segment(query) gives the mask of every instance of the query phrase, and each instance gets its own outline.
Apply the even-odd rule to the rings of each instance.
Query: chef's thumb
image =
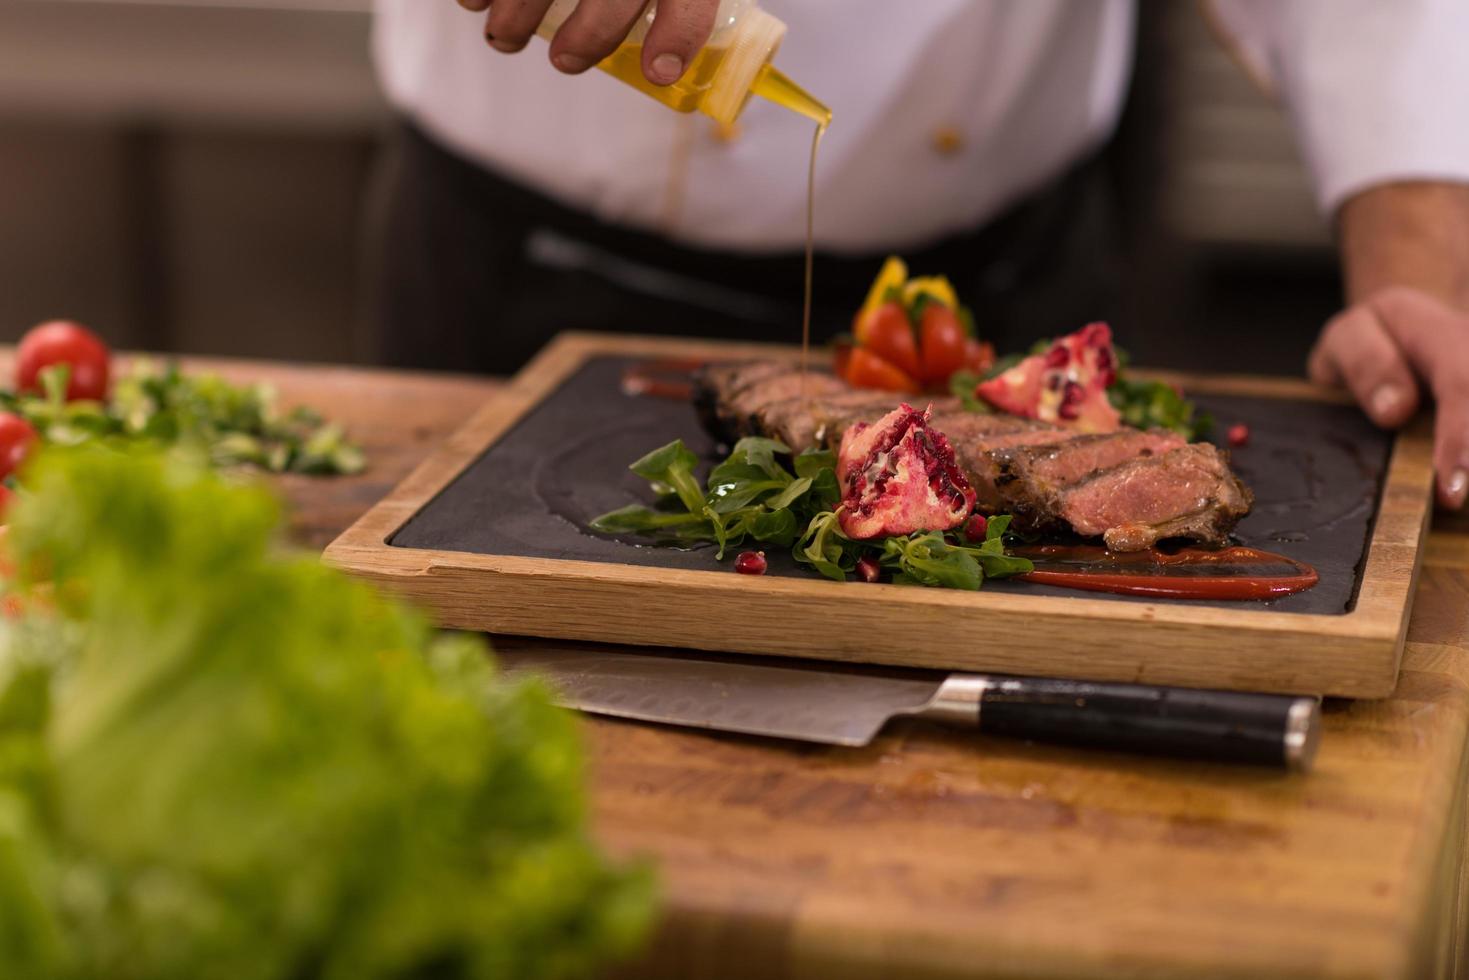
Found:
[[[657,85],[666,85],[678,81],[711,37],[720,0],[680,0],[659,2],[654,21],[645,37],[642,68],[647,79]]]
[[[1355,306],[1329,321],[1310,356],[1308,367],[1311,380],[1324,385],[1343,385],[1349,389],[1363,409],[1375,423],[1384,428],[1397,428],[1413,417],[1419,406],[1419,389],[1414,373],[1405,354],[1375,312],[1367,306]]]

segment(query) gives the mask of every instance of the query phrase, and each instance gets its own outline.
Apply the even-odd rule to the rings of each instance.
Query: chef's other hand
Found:
[[[612,53],[626,38],[647,6],[647,0],[582,0],[557,33],[550,46],[550,59],[556,68],[568,74],[582,74]],[[642,68],[645,77],[655,85],[667,85],[679,80],[712,33],[719,0],[660,0],[655,17],[643,43]],[[459,0],[460,5],[475,12],[489,11],[485,27],[486,40],[496,51],[516,53],[525,47],[547,13],[552,0]]]
[[[1461,508],[1469,495],[1469,316],[1418,290],[1394,286],[1375,293],[1335,317],[1326,326],[1309,359],[1309,372],[1314,382],[1347,386],[1367,413],[1380,427],[1398,428],[1415,414],[1425,393],[1437,402],[1434,458],[1440,504],[1453,509]]]

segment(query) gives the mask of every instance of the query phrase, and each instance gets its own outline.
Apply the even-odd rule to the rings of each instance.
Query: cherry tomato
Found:
[[[24,419],[12,413],[0,413],[0,481],[6,478],[16,471],[39,438],[37,431]]]
[[[964,367],[966,333],[955,311],[951,308],[932,301],[923,310],[920,330],[922,339],[921,352],[922,368],[919,379],[929,384],[941,384],[947,381],[952,374]]]
[[[21,339],[17,353],[17,388],[24,393],[41,393],[40,372],[53,365],[66,364],[71,366],[66,395],[68,400],[104,400],[107,394],[110,366],[110,350],[99,337],[82,325],[67,321],[51,321],[34,327]]]
[[[847,370],[846,379],[853,386],[916,394],[920,390],[916,381],[902,370],[866,348],[860,347],[853,349]]]
[[[851,342],[839,341],[833,345],[833,372],[837,377],[845,379],[848,373],[851,356],[854,348]]]
[[[861,345],[898,368],[911,378],[920,377],[921,366],[915,332],[904,308],[896,302],[889,302],[881,305],[869,315],[863,334]]]
[[[967,338],[965,344],[965,357],[964,366],[966,370],[982,374],[986,372],[994,365],[996,358],[996,353],[993,345],[987,342],[981,342],[972,338]]]

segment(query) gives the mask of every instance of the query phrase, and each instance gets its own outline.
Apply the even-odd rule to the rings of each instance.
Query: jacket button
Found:
[[[964,147],[964,136],[955,126],[942,126],[934,131],[931,137],[931,145],[937,153],[948,156],[959,153]]]

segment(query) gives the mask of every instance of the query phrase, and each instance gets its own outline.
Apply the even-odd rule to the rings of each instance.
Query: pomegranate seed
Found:
[[[749,575],[762,575],[766,572],[768,565],[764,552],[747,551],[738,555],[735,561],[734,568],[737,573]]]
[[[1066,366],[1070,360],[1070,353],[1064,345],[1060,344],[1056,344],[1046,354],[1044,363],[1046,367],[1053,368],[1060,368]]]
[[[855,571],[860,580],[867,583],[876,583],[880,581],[881,569],[879,562],[870,556],[865,556],[858,560]]]
[[[965,537],[969,540],[975,542],[981,542],[986,539],[988,524],[987,518],[983,515],[977,514],[970,517],[964,528]]]
[[[1227,440],[1229,445],[1236,448],[1244,446],[1249,442],[1250,436],[1250,430],[1248,426],[1241,423],[1230,427],[1227,433]]]

